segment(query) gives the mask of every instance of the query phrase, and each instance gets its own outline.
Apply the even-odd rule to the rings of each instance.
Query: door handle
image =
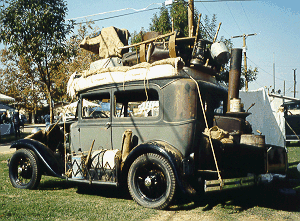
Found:
[[[111,126],[111,122],[107,122],[105,125],[106,129],[110,128]]]

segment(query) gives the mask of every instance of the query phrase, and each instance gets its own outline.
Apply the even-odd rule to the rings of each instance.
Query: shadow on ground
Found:
[[[78,184],[78,188],[77,192],[78,194],[82,194],[95,195],[104,197],[109,198],[130,199],[131,199],[127,188],[124,188],[106,185],[96,185],[82,184]]]
[[[56,180],[50,180],[42,181],[38,187],[39,190],[60,190],[72,188],[77,188],[77,189],[76,193],[81,194],[94,195],[110,198],[131,199],[127,189],[122,188],[118,188],[114,186],[98,185],[91,185],[83,183],[79,183],[58,179]]]
[[[292,186],[300,186],[300,179],[295,179],[288,182],[275,182],[274,184],[270,184],[257,187],[253,187],[214,192],[210,192],[203,195],[194,197],[193,199],[178,195],[172,205],[167,210],[171,211],[190,210],[197,208],[202,208],[203,211],[208,211],[213,209],[214,207],[219,206],[227,210],[232,210],[232,212],[241,212],[257,206],[267,208],[286,211],[300,212],[300,192],[294,190]],[[58,190],[72,188],[78,188],[77,191],[78,194],[96,195],[108,198],[127,199],[131,199],[127,189],[125,188],[118,188],[113,186],[81,184],[64,180],[58,180],[47,180],[41,183],[38,189],[45,190]]]
[[[50,179],[52,180],[46,180],[44,181],[42,180],[38,187],[38,189],[43,190],[60,190],[72,188],[76,188],[77,186],[77,184],[73,182],[69,182],[65,180],[61,179],[54,180]]]
[[[286,211],[300,212],[300,193],[292,189],[293,185],[298,186],[300,185],[300,181],[298,180],[292,182],[284,183],[277,183],[275,184],[256,187],[252,187],[233,190],[228,190],[221,192],[213,192],[207,193],[203,196],[199,196],[194,199],[194,203],[188,203],[188,200],[181,199],[181,203],[179,203],[180,199],[169,209],[171,210],[188,210],[203,207],[203,211],[213,210],[212,209],[217,206],[220,206],[225,209],[232,210],[232,212],[241,212],[257,206],[267,208]]]

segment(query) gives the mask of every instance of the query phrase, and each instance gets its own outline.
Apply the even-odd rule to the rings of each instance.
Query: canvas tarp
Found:
[[[128,49],[121,49],[119,48],[129,44],[128,43],[129,34],[128,30],[124,29],[119,29],[112,26],[107,28],[103,28],[98,36],[92,38],[86,37],[84,39],[80,44],[80,47],[99,55],[100,58],[118,57],[122,57],[122,53],[128,52]]]
[[[196,71],[192,68],[184,67],[184,63],[180,57],[175,58],[170,58],[157,61],[151,64],[146,62],[140,63],[131,67],[125,66],[117,67],[103,68],[96,70],[88,70],[78,73],[77,72],[73,73],[69,79],[67,87],[67,92],[70,97],[75,97],[76,93],[82,90],[96,86],[114,83],[123,83],[124,85],[128,82],[132,81],[141,80],[146,81],[152,79],[156,79],[176,77],[187,77],[191,76],[197,80],[204,80],[208,81],[215,82],[215,79],[211,76],[200,71]]]
[[[0,94],[0,102],[5,101],[15,101],[15,99],[6,95],[2,94]]]
[[[249,121],[252,126],[253,132],[254,134],[258,134],[257,129],[265,136],[266,143],[274,145],[283,146],[285,145],[285,122],[283,108],[279,106],[281,106],[283,102],[282,98],[269,97],[264,87],[255,91],[250,91],[246,92],[244,91],[240,91],[240,97],[245,109],[249,108],[254,102],[256,104],[248,111],[252,114],[245,119]]]

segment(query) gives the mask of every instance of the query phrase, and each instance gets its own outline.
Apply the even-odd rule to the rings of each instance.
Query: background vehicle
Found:
[[[291,142],[292,141],[299,142],[300,140],[300,102],[298,101],[291,101],[289,102],[285,102],[282,106],[284,107],[285,127],[286,140],[287,144]]]

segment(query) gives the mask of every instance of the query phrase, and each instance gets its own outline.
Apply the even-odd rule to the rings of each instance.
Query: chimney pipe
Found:
[[[238,48],[234,48],[231,52],[230,68],[229,75],[228,98],[227,107],[227,111],[230,111],[230,100],[233,98],[239,98],[239,91],[241,72],[242,53],[242,49]]]

